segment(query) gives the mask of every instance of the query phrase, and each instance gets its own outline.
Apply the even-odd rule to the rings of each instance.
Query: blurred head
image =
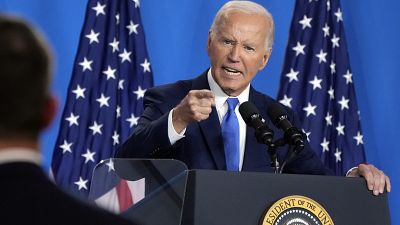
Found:
[[[23,20],[3,15],[0,15],[0,97],[1,101],[0,120],[0,138],[11,138],[20,137],[37,138],[41,130],[49,124],[55,112],[55,104],[54,100],[49,93],[50,71],[50,56],[47,47],[41,37]]]
[[[263,7],[253,2],[245,1],[230,1],[223,6],[218,12],[214,20],[209,33],[207,47],[207,51],[211,61],[212,73],[214,79],[226,94],[233,96],[237,96],[246,88],[257,73],[265,67],[272,51],[272,47],[274,32],[274,23],[271,14]]]

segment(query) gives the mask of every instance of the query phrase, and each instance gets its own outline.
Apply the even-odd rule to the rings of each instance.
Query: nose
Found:
[[[231,49],[230,50],[228,57],[232,62],[238,62],[240,58],[240,49],[238,45],[233,45]]]

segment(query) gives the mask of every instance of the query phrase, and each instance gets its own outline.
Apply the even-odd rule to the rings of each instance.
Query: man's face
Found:
[[[215,29],[214,34],[209,33],[207,51],[211,61],[212,69],[212,76],[225,93],[231,96],[237,96],[247,87],[258,71],[264,68],[272,50],[266,50],[266,35],[271,28],[269,23],[267,23],[265,17],[258,15],[250,15],[238,12],[232,13],[218,25],[220,29]]]

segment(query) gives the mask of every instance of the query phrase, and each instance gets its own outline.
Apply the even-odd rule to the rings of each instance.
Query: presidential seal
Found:
[[[325,209],[319,204],[315,201],[305,196],[294,195],[285,197],[279,200],[272,205],[264,215],[262,219],[262,225],[334,225],[333,221]]]

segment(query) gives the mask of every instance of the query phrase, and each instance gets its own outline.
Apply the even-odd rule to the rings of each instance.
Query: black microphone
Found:
[[[255,130],[255,135],[259,143],[268,145],[269,147],[272,143],[273,135],[273,131],[267,127],[268,126],[264,123],[264,119],[261,116],[258,110],[254,104],[248,101],[247,102],[243,102],[239,107],[239,111],[242,117],[248,126],[253,127]]]
[[[304,148],[304,144],[302,132],[297,128],[292,125],[288,118],[287,112],[285,110],[279,103],[272,103],[268,108],[268,115],[276,127],[277,127],[284,131],[284,139],[286,143],[292,145],[296,146],[296,153],[300,151]]]

